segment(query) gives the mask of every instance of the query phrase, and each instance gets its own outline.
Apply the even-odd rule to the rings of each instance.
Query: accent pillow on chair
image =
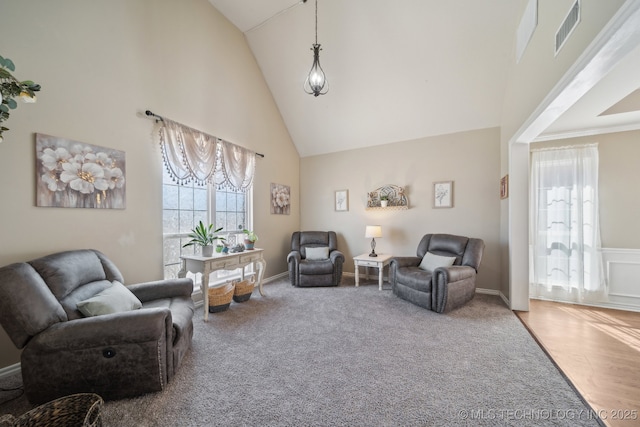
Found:
[[[449,267],[453,265],[455,261],[456,257],[454,256],[449,257],[436,255],[430,252],[428,252],[423,258],[418,268],[428,271],[432,272],[436,269],[442,267]]]
[[[139,309],[143,306],[138,298],[125,286],[118,281],[114,281],[112,285],[95,296],[83,301],[77,303],[78,310],[84,315],[88,317],[115,313]]]
[[[325,260],[329,258],[329,247],[309,247],[305,249],[306,255],[306,260]]]

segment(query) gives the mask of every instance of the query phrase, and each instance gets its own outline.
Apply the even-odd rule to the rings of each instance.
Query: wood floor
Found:
[[[530,300],[530,312],[515,312],[521,320],[591,407],[601,418],[607,426],[619,426],[623,427],[640,426],[640,313],[537,300]]]

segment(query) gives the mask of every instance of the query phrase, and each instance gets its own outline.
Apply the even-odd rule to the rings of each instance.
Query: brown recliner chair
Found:
[[[103,254],[94,250],[75,250],[53,254],[27,262],[16,263],[0,268],[0,322],[17,348],[22,348],[21,369],[26,396],[33,403],[41,403],[66,395],[85,392],[95,393],[106,399],[116,399],[162,390],[171,379],[192,344],[194,304],[191,298],[193,287],[191,279],[174,279],[143,283],[125,287],[122,275],[113,263]]]
[[[475,293],[477,271],[482,258],[485,243],[480,239],[444,234],[427,234],[420,240],[415,257],[394,257],[390,262],[390,281],[395,295],[421,307],[441,313],[447,312],[463,305],[472,299]]]
[[[337,234],[332,231],[302,231],[293,233],[291,243],[291,251],[287,257],[289,276],[292,285],[302,287],[325,286],[339,286],[341,279],[345,257],[337,248]]]

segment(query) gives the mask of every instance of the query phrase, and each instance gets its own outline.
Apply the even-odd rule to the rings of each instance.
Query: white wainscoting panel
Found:
[[[605,277],[609,286],[609,305],[619,308],[628,309],[636,311],[640,311],[640,249],[625,249],[603,248],[602,250],[605,273]]]

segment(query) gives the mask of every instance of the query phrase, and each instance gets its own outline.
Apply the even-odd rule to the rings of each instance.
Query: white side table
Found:
[[[368,267],[374,267],[378,268],[378,274],[379,290],[382,290],[383,278],[383,270],[384,266],[389,265],[390,260],[393,258],[393,255],[387,254],[380,254],[376,257],[371,257],[367,254],[362,254],[354,257],[355,273],[355,286],[358,287],[359,285],[359,266],[363,266],[367,268],[366,271],[365,276],[368,280]]]

